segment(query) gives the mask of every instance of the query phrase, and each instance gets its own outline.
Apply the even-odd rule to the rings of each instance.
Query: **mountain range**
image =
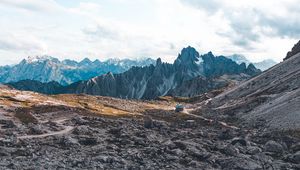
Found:
[[[237,77],[246,79],[252,76],[258,75],[261,71],[252,64],[247,65],[244,63],[238,64],[224,56],[214,56],[212,52],[200,56],[194,47],[188,47],[183,49],[173,64],[163,63],[160,58],[157,60],[155,65],[152,64],[148,66],[140,67],[135,66],[123,73],[115,74],[111,72],[93,78],[85,81],[79,81],[66,86],[62,86],[55,82],[42,83],[37,81],[27,80],[14,83],[10,83],[8,84],[16,89],[34,91],[49,94],[74,93],[82,93],[94,95],[108,96],[129,99],[154,99],[160,96],[168,95],[181,96],[193,96],[214,89],[227,86],[231,82]],[[197,86],[192,91],[181,93],[179,89],[184,89],[190,86]],[[225,75],[232,75],[227,77],[226,79],[220,77]]]
[[[238,54],[232,54],[234,55],[226,56],[227,57],[231,59],[239,64],[244,63],[247,65],[249,65],[251,63],[257,68],[263,71],[266,70],[271,67],[277,64],[277,62],[275,62],[275,61],[271,59],[267,59],[259,62],[252,62],[248,60],[245,56]]]
[[[35,56],[24,59],[19,63],[15,65],[5,66],[0,66],[0,83],[4,83],[17,82],[23,80],[34,80],[39,81],[43,83],[48,83],[52,81],[55,81],[62,85],[68,85],[74,83],[78,81],[87,80],[94,77],[110,72],[115,73],[120,73],[124,72],[128,70],[134,66],[148,66],[152,64],[155,65],[156,61],[150,58],[146,58],[137,60],[131,59],[109,59],[102,62],[98,60],[91,61],[90,59],[86,58],[79,62],[72,60],[68,59],[61,61],[59,59],[49,56]],[[261,62],[253,63],[255,67],[263,71],[271,67],[277,63],[272,60],[268,59]],[[236,54],[226,57],[234,61],[239,64],[245,63],[247,67],[251,63],[245,56]]]
[[[110,59],[102,62],[98,60],[92,61],[90,59],[86,58],[79,62],[69,59],[61,61],[55,58],[48,56],[37,56],[35,57],[28,57],[27,59],[23,59],[20,63],[12,66],[4,66],[0,67],[0,82],[4,83],[13,82],[17,82],[21,80],[34,80],[39,81],[44,83],[54,81],[58,82],[59,84],[66,85],[79,81],[83,80],[87,80],[96,76],[110,72],[117,73],[121,73],[128,70],[133,66],[146,66],[151,64],[155,64],[155,60],[150,58],[138,60],[125,59],[121,60],[117,59]]]

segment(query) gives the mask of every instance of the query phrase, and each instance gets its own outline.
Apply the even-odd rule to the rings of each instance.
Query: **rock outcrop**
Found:
[[[293,56],[294,55],[295,55],[300,52],[300,41],[299,39],[298,43],[296,43],[293,47],[291,51],[289,51],[284,59],[285,60]]]

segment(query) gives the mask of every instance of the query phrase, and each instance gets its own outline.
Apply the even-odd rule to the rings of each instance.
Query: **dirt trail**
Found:
[[[214,123],[215,122],[220,125],[226,128],[235,129],[241,129],[235,126],[229,125],[227,123],[220,121],[218,121],[206,118],[202,116],[193,114],[191,113],[189,113],[195,109],[186,109],[182,112],[193,117],[195,117],[208,122],[210,123]]]
[[[63,125],[63,121],[64,122],[69,119],[63,118],[61,119],[59,119],[53,122],[60,124],[64,127],[64,129],[60,131],[56,131],[43,134],[35,135],[27,135],[16,137],[19,139],[24,139],[39,138],[43,138],[45,137],[59,135],[66,134],[72,131],[75,128],[72,126],[67,126]]]
[[[50,136],[59,135],[66,134],[73,130],[75,128],[72,126],[65,126],[65,129],[60,131],[52,132],[44,134],[36,135],[31,135],[19,136],[18,139],[25,139],[38,138],[42,138]]]

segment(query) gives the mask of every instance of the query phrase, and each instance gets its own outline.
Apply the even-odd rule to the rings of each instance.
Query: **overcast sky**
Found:
[[[165,61],[172,61],[183,47],[190,45],[195,47],[201,54],[210,51],[217,55],[229,55],[235,53],[244,55],[253,61],[260,61],[269,57],[279,62],[300,38],[300,0],[25,0],[0,0],[0,65],[15,63],[28,56],[43,55],[47,54],[62,59],[68,58],[78,60],[86,57],[103,60],[109,58],[119,58],[160,57]]]

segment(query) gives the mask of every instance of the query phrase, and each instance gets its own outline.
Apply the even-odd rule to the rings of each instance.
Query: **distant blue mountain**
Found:
[[[255,67],[263,71],[266,70],[271,67],[277,64],[278,63],[271,59],[268,59],[264,60],[260,62],[251,63],[255,66]],[[239,64],[244,63],[247,65],[248,65],[252,62],[248,60],[245,56],[237,54],[232,54],[234,55],[228,56],[226,57],[229,58],[233,60],[234,61]]]
[[[121,73],[126,71],[134,66],[147,66],[155,63],[156,61],[150,58],[137,60],[125,59],[122,60],[118,59],[110,59],[102,62],[98,60],[92,61],[90,59],[86,58],[79,62],[72,60],[66,60],[60,61],[59,59],[48,56],[38,56],[36,57],[29,57],[26,59],[22,60],[19,64],[11,66],[4,66],[0,67],[0,82],[3,83],[13,82],[17,82],[21,80],[34,80],[42,82],[48,82],[55,81],[63,85],[67,85],[78,81],[85,80],[104,74],[108,72],[117,73]]]

